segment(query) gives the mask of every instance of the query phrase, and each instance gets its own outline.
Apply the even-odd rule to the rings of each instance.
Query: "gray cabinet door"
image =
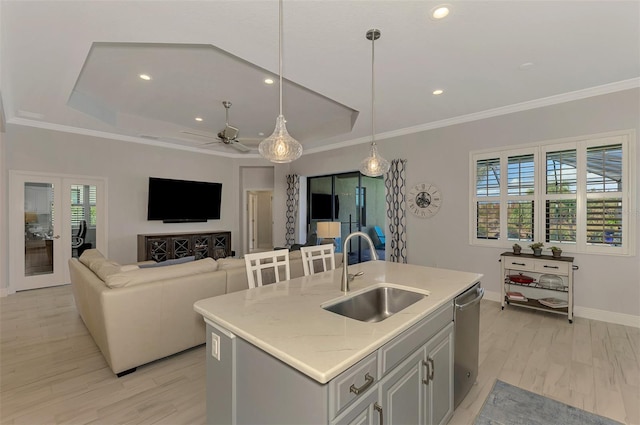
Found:
[[[417,350],[408,358],[390,372],[379,384],[379,397],[383,412],[385,425],[402,424],[425,424],[426,387],[422,380],[426,378],[424,362],[425,354],[424,347]]]
[[[349,407],[337,417],[331,421],[331,425],[381,425],[379,411],[375,408],[378,396],[377,387],[373,386],[367,393],[363,394],[362,398]],[[385,418],[385,424],[387,423]]]
[[[428,377],[427,382],[426,423],[432,425],[445,424],[450,418],[453,413],[453,369],[454,361],[453,322],[426,344],[426,357]]]

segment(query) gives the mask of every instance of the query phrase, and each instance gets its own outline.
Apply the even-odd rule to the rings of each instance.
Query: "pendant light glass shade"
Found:
[[[372,29],[366,32],[366,38],[372,42],[372,63],[371,67],[372,71],[371,86],[371,91],[372,95],[371,100],[371,109],[372,113],[371,126],[372,138],[369,155],[360,163],[360,172],[365,175],[371,177],[375,177],[380,176],[388,172],[391,164],[378,153],[375,138],[375,70],[374,68],[375,52],[374,48],[375,40],[380,39],[381,33],[378,29]]]
[[[303,149],[300,143],[290,136],[286,128],[284,116],[282,114],[277,117],[275,130],[271,135],[260,143],[258,148],[260,155],[274,163],[287,163],[298,159],[302,154]]]
[[[384,158],[378,154],[376,143],[372,142],[370,149],[370,155],[361,162],[360,167],[360,172],[365,175],[371,177],[376,177],[384,174],[388,172],[390,168],[390,163]]]
[[[277,163],[286,163],[291,162],[299,158],[302,154],[302,145],[289,134],[286,128],[286,121],[282,112],[282,56],[282,29],[283,25],[282,0],[279,0],[279,111],[279,115],[276,120],[276,126],[273,133],[267,138],[260,142],[258,148],[260,155],[272,162]]]

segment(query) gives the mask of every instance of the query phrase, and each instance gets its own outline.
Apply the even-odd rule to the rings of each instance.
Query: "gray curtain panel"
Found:
[[[300,180],[300,176],[295,174],[286,175],[287,183],[286,218],[286,246],[291,247],[295,242],[296,219],[298,214],[299,204]]]
[[[391,161],[390,170],[385,176],[387,217],[389,230],[390,249],[387,253],[386,257],[389,261],[401,263],[407,263],[406,224],[406,198],[405,194],[406,190],[406,159],[395,159]]]

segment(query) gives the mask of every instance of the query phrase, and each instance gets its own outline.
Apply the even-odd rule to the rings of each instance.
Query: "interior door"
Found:
[[[69,238],[65,238],[63,233],[62,200],[62,179],[50,176],[10,173],[10,247],[9,251],[10,265],[10,284],[13,289],[18,291],[65,284],[65,262],[64,247]]]
[[[97,248],[108,257],[106,238],[106,181],[100,178],[77,177],[10,171],[10,208],[9,215],[10,225],[9,236],[10,280],[9,293],[19,291],[66,284],[70,282],[67,262],[72,256],[79,256],[84,249]],[[86,221],[86,229],[82,239],[82,243],[78,245],[78,234],[82,220]]]

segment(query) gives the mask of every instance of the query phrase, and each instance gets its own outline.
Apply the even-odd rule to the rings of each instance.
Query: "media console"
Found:
[[[213,231],[211,232],[173,233],[143,234],[139,234],[137,243],[138,251],[138,261],[152,260],[157,262],[190,256],[195,256],[195,260],[211,257],[215,259],[232,256],[231,247],[231,232],[227,231]]]

